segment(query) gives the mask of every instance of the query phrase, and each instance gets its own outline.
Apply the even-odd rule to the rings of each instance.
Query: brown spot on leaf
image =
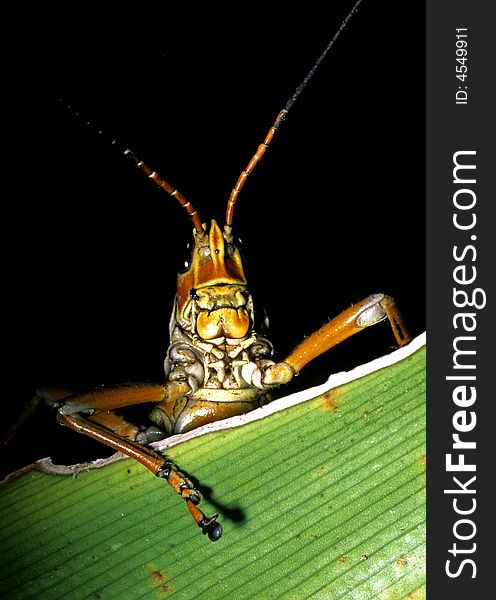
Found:
[[[401,568],[406,566],[408,563],[408,559],[404,556],[403,555],[399,557],[396,562],[396,565]]]
[[[422,590],[415,590],[417,591],[410,592],[408,596],[408,600],[425,600],[426,596],[425,597],[425,592]]]
[[[167,581],[167,576],[159,569],[152,568],[151,573],[154,583],[160,586],[159,588],[161,592],[165,594],[169,594],[173,592],[173,588]]]
[[[156,584],[157,583],[161,583],[165,581],[165,577],[164,576],[160,570],[157,569],[152,571],[152,576]]]
[[[325,411],[333,412],[337,410],[341,403],[340,397],[342,392],[337,387],[326,392],[317,398],[316,397],[316,401],[317,407]]]
[[[346,563],[348,559],[348,555],[344,554],[346,555],[343,555],[338,558],[338,562],[341,564],[345,564]]]
[[[305,539],[314,540],[318,539],[318,535],[316,533],[312,532],[300,532],[296,534],[296,538],[301,539]]]

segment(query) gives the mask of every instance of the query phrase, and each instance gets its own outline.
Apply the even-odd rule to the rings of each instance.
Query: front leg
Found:
[[[149,383],[127,384],[99,389],[91,392],[65,397],[61,394],[52,394],[47,390],[41,390],[38,394],[54,407],[57,421],[80,433],[100,442],[138,461],[158,477],[164,478],[169,484],[186,502],[187,507],[196,523],[213,542],[222,536],[222,526],[216,521],[217,515],[208,518],[197,506],[201,500],[201,494],[170,460],[132,439],[127,439],[118,433],[120,431],[130,438],[134,437],[139,438],[132,426],[116,415],[115,410],[123,407],[141,403],[160,402],[170,395],[176,394],[176,398],[189,392],[190,388],[186,382],[175,381],[165,384],[153,384]]]
[[[127,421],[117,410],[128,406],[146,403],[158,403],[164,401],[175,401],[190,393],[191,389],[187,381],[177,379],[164,384],[148,383],[130,383],[104,387],[93,391],[75,394],[67,390],[55,388],[43,388],[38,390],[35,397],[42,399],[51,406],[56,408],[58,413],[67,415],[82,414],[89,420],[99,424],[116,434],[120,437],[143,444],[147,444],[164,438],[169,432],[160,430],[156,427],[149,427],[145,430],[138,428]]]
[[[411,337],[407,330],[402,317],[393,298],[381,293],[372,295],[345,310],[307,338],[302,341],[283,361],[270,366],[264,369],[259,369],[247,374],[253,384],[263,388],[280,385],[288,382],[307,364],[317,357],[346,339],[367,328],[387,319],[399,346],[403,346],[410,341]]]

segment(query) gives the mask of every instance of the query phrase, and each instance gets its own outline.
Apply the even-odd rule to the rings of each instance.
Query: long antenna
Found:
[[[136,156],[130,149],[126,149],[123,155],[130,157],[145,173],[148,177],[154,181],[157,186],[165,190],[168,194],[176,199],[186,211],[188,215],[191,219],[196,230],[196,233],[202,236],[204,232],[201,220],[196,210],[188,200],[176,189],[154,171],[145,163],[136,157]]]
[[[227,205],[224,230],[226,237],[230,238],[232,234],[232,226],[234,207],[238,197],[239,193],[243,187],[246,180],[261,159],[271,142],[275,133],[282,123],[298,98],[310,81],[343,30],[360,5],[363,0],[357,0],[342,22],[340,26],[305,78],[298,86],[295,91],[277,117],[275,121],[269,130],[262,144],[258,146],[257,150],[251,159],[246,168],[240,175],[235,186],[231,192]]]
[[[201,220],[196,210],[192,205],[180,192],[154,171],[145,163],[136,156],[132,150],[127,149],[122,153],[133,160],[137,166],[141,168],[149,178],[153,180],[157,186],[165,191],[171,196],[175,198],[186,211],[192,221],[197,233],[201,236],[204,234]],[[97,131],[98,134],[104,137],[109,137],[103,129],[99,129],[91,120],[84,120],[80,113],[76,110],[62,98],[54,94],[51,95],[67,110],[78,119],[82,119],[85,125]],[[115,138],[110,137],[110,145],[117,145],[121,146],[121,153],[123,145]]]

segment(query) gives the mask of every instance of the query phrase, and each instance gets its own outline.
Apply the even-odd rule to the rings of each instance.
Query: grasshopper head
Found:
[[[240,253],[230,237],[225,235],[213,219],[208,229],[205,224],[201,235],[194,230],[194,243],[190,265],[186,271],[178,275],[177,284],[177,317],[182,327],[206,340],[222,337],[237,339],[245,337],[253,326],[253,308],[251,298],[246,289],[246,282]]]

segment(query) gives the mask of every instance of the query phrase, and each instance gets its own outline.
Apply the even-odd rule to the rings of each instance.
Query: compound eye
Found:
[[[185,258],[181,267],[180,273],[184,273],[190,269],[192,262],[192,243],[188,242],[186,246],[185,253]]]

